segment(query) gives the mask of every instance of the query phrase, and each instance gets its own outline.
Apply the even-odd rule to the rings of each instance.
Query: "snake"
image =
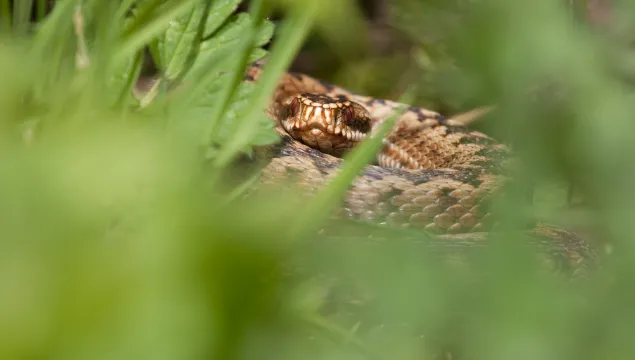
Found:
[[[280,79],[266,111],[270,119],[274,122],[281,141],[265,151],[268,164],[262,169],[259,185],[273,185],[291,181],[309,196],[314,194],[338,174],[343,164],[343,156],[353,149],[399,109],[406,108],[400,115],[390,133],[382,139],[383,145],[374,162],[366,166],[351,184],[334,217],[421,230],[434,236],[433,246],[471,246],[482,243],[496,225],[489,205],[493,199],[503,194],[504,185],[509,181],[515,160],[509,147],[482,133],[431,110],[390,100],[361,95],[302,73],[284,72]],[[597,263],[597,253],[589,243],[576,233],[547,224],[537,224],[527,232],[548,256],[550,264],[557,263],[575,271],[588,268]],[[250,64],[245,74],[245,81],[257,82],[263,70],[264,60]]]

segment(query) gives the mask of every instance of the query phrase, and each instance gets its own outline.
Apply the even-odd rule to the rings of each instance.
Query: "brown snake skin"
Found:
[[[511,162],[508,148],[486,135],[455,124],[438,113],[418,107],[410,107],[401,117],[392,132],[384,141],[385,147],[377,157],[377,164],[366,167],[353,183],[337,216],[358,220],[366,220],[398,226],[423,229],[452,244],[481,242],[492,227],[491,215],[487,210],[487,201],[500,192],[501,186],[507,179],[507,165]],[[282,142],[273,149],[268,149],[267,156],[271,159],[261,174],[261,184],[277,184],[291,180],[308,194],[312,194],[336,175],[341,164],[340,156],[360,141],[400,105],[396,102],[358,95],[336,86],[324,83],[303,74],[285,73],[279,83],[268,111],[269,116],[277,123]],[[564,259],[568,267],[579,269],[592,262],[596,255],[589,245],[577,235],[567,231],[547,226],[539,226],[528,232],[546,252]],[[247,81],[256,81],[261,72],[261,63],[255,63],[247,71]]]

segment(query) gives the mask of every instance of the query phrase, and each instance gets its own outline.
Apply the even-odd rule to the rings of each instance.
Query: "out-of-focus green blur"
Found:
[[[251,1],[249,11],[238,11],[238,0],[59,1],[46,17],[42,10],[46,1],[0,1],[0,359],[405,359],[630,359],[635,351],[635,220],[634,112],[632,98],[633,51],[628,40],[635,18],[635,7],[628,1],[612,1],[610,22],[600,29],[586,22],[584,1],[383,1],[380,34],[355,1]],[[440,261],[415,242],[401,240],[424,235],[408,230],[329,221],[327,213],[346,190],[345,177],[309,203],[300,203],[292,186],[246,197],[257,173],[252,148],[276,142],[272,123],[262,111],[280,74],[298,55],[315,66],[315,73],[359,91],[396,99],[408,89],[416,89],[415,105],[459,112],[473,106],[496,105],[495,110],[473,125],[510,144],[522,162],[520,188],[534,187],[534,206],[525,207],[526,193],[514,191],[497,203],[496,214],[512,228],[536,219],[579,231],[598,251],[603,266],[575,279],[542,271],[513,232],[475,251],[468,266]],[[148,49],[162,76],[149,92],[134,91],[143,64],[144,49]],[[241,84],[245,65],[268,54],[269,60],[260,84]],[[274,10],[284,16],[278,21],[267,20]],[[348,165],[363,166],[363,155]],[[385,241],[363,241],[370,234]]]

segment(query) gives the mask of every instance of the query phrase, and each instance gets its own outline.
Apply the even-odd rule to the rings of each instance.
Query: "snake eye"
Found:
[[[300,108],[300,101],[298,98],[294,98],[289,104],[287,107],[287,117],[295,117],[298,112]]]
[[[354,113],[353,109],[349,107],[348,107],[344,109],[343,114],[342,116],[344,121],[348,124],[350,124],[354,119],[355,114]]]

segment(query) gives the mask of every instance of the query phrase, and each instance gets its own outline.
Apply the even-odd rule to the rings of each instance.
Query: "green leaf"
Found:
[[[265,20],[262,24],[258,34],[254,45],[257,46],[263,46],[268,43],[271,39],[273,35],[275,27],[273,23],[271,21]]]
[[[205,27],[205,38],[211,37],[227,20],[230,16],[237,8],[241,1],[242,0],[226,0],[224,1],[214,1],[210,10],[210,13],[207,19]]]
[[[231,100],[228,110],[224,116],[219,129],[218,135],[211,141],[222,144],[231,140],[231,137],[238,129],[242,115],[246,109],[249,109],[251,97],[255,88],[253,84],[247,83],[241,83]],[[256,131],[255,135],[251,142],[249,147],[241,150],[250,155],[252,146],[271,144],[280,138],[274,130],[275,123],[265,115],[264,110],[254,123]]]
[[[278,41],[273,47],[271,55],[259,80],[250,102],[250,106],[235,131],[230,137],[230,141],[215,160],[214,165],[223,169],[237,154],[246,149],[256,136],[257,128],[253,125],[258,122],[282,73],[287,69],[294,55],[311,28],[317,12],[317,4],[313,2],[307,2],[303,6],[297,5],[293,8],[281,29]]]
[[[214,59],[219,62],[226,65],[220,66],[218,72],[223,72],[230,69],[232,63],[229,57],[224,58],[218,55],[223,49],[238,46],[242,37],[248,29],[252,26],[252,20],[249,14],[245,13],[239,13],[232,20],[219,29],[215,36],[204,41],[201,45],[199,57],[193,66],[193,69],[205,64]],[[254,51],[250,56],[249,61],[255,61],[265,56],[266,52],[258,47],[264,45],[270,40],[273,33],[273,24],[268,21],[264,21],[262,26],[258,31],[254,45]]]
[[[204,8],[204,4],[199,4],[192,9],[189,13],[176,20],[170,22],[164,34],[158,41],[159,59],[164,75],[168,80],[174,79],[180,74],[193,46],[195,46],[199,23],[201,19],[202,12]]]
[[[190,12],[197,2],[196,0],[185,0],[181,1],[166,1],[160,6],[149,14],[144,13],[136,16],[134,21],[125,29],[123,38],[114,55],[114,59],[116,60],[131,56],[146,45],[165,30],[175,18],[178,18]]]
[[[190,70],[183,78],[183,84],[188,90],[182,95],[186,98],[177,111],[181,116],[175,121],[188,123],[182,125],[189,134],[197,134],[203,137],[195,143],[209,144],[211,142],[223,145],[236,127],[240,112],[251,106],[247,99],[253,88],[251,84],[241,84],[235,89],[233,76],[242,77],[242,68],[239,74],[233,74],[240,62],[238,55],[246,51],[245,55],[248,62],[252,62],[265,56],[267,51],[257,46],[269,41],[273,32],[273,23],[263,20],[261,25],[256,29],[250,14],[242,13],[234,16],[219,29],[214,36],[203,42],[197,57],[194,61]],[[268,144],[278,139],[274,132],[272,122],[261,111],[260,118],[254,126],[256,136],[253,142],[239,151],[250,152],[252,145]],[[246,43],[246,32],[255,32],[254,41]]]

